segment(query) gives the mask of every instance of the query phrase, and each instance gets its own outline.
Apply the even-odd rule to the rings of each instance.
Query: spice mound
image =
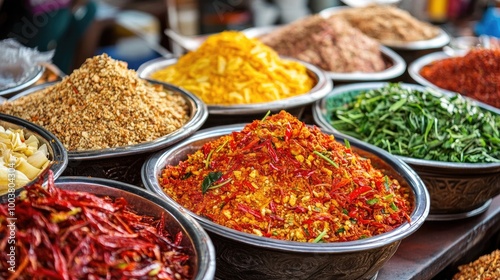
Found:
[[[459,272],[454,275],[452,279],[457,280],[482,279],[487,280],[500,279],[500,250],[498,249],[490,253],[480,257],[476,260],[468,264],[462,265],[458,267]]]
[[[308,75],[306,66],[296,61],[281,59],[277,53],[256,39],[247,38],[243,33],[235,31],[227,31],[209,36],[206,40],[197,50],[190,52],[179,58],[176,64],[160,70],[152,74],[150,78],[171,83],[182,87],[196,95],[209,105],[230,105],[269,102],[305,94],[313,87],[316,81]]]
[[[0,112],[17,116],[37,124],[45,128],[56,135],[69,151],[94,150],[126,146],[151,141],[168,134],[178,129],[188,120],[189,110],[185,100],[181,95],[148,84],[137,76],[135,71],[127,69],[127,64],[113,59],[104,54],[89,59],[78,69],[58,83],[13,101],[0,105]]]
[[[441,88],[459,93],[500,109],[500,49],[482,49],[480,48],[471,50],[464,56],[453,57],[447,58],[433,62],[423,67],[420,71],[421,76],[433,84]]]
[[[393,154],[421,159],[448,162],[485,163],[492,162],[500,162],[500,115],[484,109],[473,102],[457,94],[452,97],[446,96],[442,93],[429,89],[423,91],[412,89],[404,88],[399,84],[389,84],[380,88],[357,92],[353,92],[353,98],[349,101],[345,101],[340,97],[328,101],[326,110],[332,126],[339,131],[384,149]]]
[[[50,172],[47,188],[42,187],[42,181],[26,188],[27,193],[15,201],[15,228],[12,229],[10,206],[6,204],[0,205],[0,238],[2,246],[0,262],[0,278],[24,280],[39,279],[192,279],[192,269],[189,264],[190,252],[180,245],[184,237],[182,232],[175,232],[166,227],[164,217],[157,218],[142,215],[132,210],[124,198],[99,197],[90,193],[64,190],[56,187]],[[15,243],[9,242],[12,238],[12,231],[15,231]],[[12,253],[15,257],[12,264]]]
[[[276,239],[303,242],[331,242],[356,240],[387,232],[410,220],[409,214],[413,208],[411,190],[374,167],[370,160],[359,156],[349,146],[337,143],[332,135],[324,134],[318,127],[309,127],[288,113],[283,111],[262,120],[257,120],[247,125],[243,129],[204,144],[201,149],[189,155],[187,159],[174,166],[166,166],[158,180],[165,193],[173,199],[196,214],[207,218],[218,224],[243,232]]]
[[[379,72],[384,70],[389,67],[386,63],[380,49],[380,44],[375,40],[365,35],[346,21],[340,18],[324,18],[316,15],[300,19],[260,37],[261,41],[275,50],[281,55],[293,57],[312,64],[324,70],[341,73],[360,72]]]
[[[37,177],[50,165],[49,154],[48,149],[46,144],[40,144],[40,140],[31,134],[27,139],[22,129],[5,128],[0,125],[0,194],[5,194],[13,186],[17,188],[24,186]]]
[[[439,35],[440,31],[436,26],[419,20],[414,17],[408,12],[399,8],[388,5],[368,5],[370,6],[343,9],[333,14],[332,17],[340,17],[346,20],[352,25],[367,35],[383,43],[407,42],[427,40],[432,39]]]

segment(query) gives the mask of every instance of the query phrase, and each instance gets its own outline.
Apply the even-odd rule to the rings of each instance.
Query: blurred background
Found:
[[[136,69],[144,62],[169,53],[179,54],[182,50],[165,36],[164,29],[169,28],[183,35],[207,34],[229,29],[239,30],[255,26],[262,26],[288,23],[294,20],[330,7],[346,5],[349,1],[329,0],[215,0],[211,1],[191,0],[145,0],[141,1],[125,0],[59,0],[37,1],[0,0],[0,40],[12,36],[28,47],[36,47],[41,51],[56,49],[54,63],[67,73],[80,66],[86,58],[106,52],[116,59],[127,61],[131,69]],[[418,18],[441,26],[453,36],[474,35],[474,25],[481,20],[488,8],[498,5],[500,1],[484,0],[435,0],[419,1],[403,0],[395,4]],[[39,4],[27,5],[26,2]]]

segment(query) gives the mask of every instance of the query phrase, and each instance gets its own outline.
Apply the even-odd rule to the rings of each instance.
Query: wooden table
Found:
[[[379,272],[377,280],[410,279],[452,279],[449,276],[450,270],[456,270],[457,265],[470,262],[476,259],[486,251],[496,249],[491,247],[491,239],[495,241],[497,247],[500,240],[500,196],[496,196],[487,211],[477,216],[457,221],[426,221],[419,230],[401,242],[400,246],[395,254],[384,266]],[[448,277],[443,276],[448,269]]]

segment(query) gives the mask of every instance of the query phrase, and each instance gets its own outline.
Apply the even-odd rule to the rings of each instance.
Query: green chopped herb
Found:
[[[331,125],[336,129],[341,132],[384,149],[393,154],[421,159],[449,162],[460,162],[477,163],[500,162],[500,115],[482,108],[470,100],[458,95],[450,97],[431,89],[419,90],[403,87],[399,84],[390,83],[378,89],[350,93],[350,98],[333,98],[327,101],[327,110]]]
[[[211,172],[203,179],[202,184],[202,193],[205,194],[212,185],[218,180],[222,177],[222,172],[218,172],[220,171],[216,172]]]
[[[317,243],[320,242],[323,237],[327,234],[327,230],[326,229],[322,231],[313,241],[313,243]]]

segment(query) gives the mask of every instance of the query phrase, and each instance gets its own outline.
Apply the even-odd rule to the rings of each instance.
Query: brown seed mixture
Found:
[[[179,129],[188,119],[188,107],[183,97],[173,92],[165,91],[162,87],[150,85],[138,77],[135,71],[128,69],[125,62],[115,60],[104,54],[89,59],[78,69],[58,83],[44,89],[11,102],[4,103],[0,107],[0,112],[17,116],[42,126],[56,135],[69,151],[93,150],[131,145],[153,140]]]
[[[498,249],[491,253],[483,256],[472,262],[458,267],[459,272],[454,275],[453,280],[489,280],[500,279],[500,250]]]
[[[261,37],[261,41],[275,50],[281,55],[292,57],[312,64],[324,70],[341,73],[362,72],[378,72],[388,68],[380,50],[380,44],[375,40],[367,36],[344,20],[340,18],[330,18],[326,19],[318,15],[314,15],[295,21]]]
[[[426,22],[420,21],[414,17],[408,12],[399,8],[387,5],[371,5],[366,7],[342,9],[331,17],[342,17],[355,27],[361,30],[363,33],[384,43],[397,42],[407,42],[424,40],[428,40],[436,37],[440,32],[438,28]]]

